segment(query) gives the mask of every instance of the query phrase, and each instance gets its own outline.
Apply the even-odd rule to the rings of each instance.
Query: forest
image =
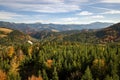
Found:
[[[117,43],[96,44],[86,43],[75,42],[65,41],[44,41],[41,42],[36,42],[32,44],[26,43],[28,42],[21,44],[11,44],[6,46],[4,45],[0,45],[0,80],[119,80],[120,76],[120,45]]]

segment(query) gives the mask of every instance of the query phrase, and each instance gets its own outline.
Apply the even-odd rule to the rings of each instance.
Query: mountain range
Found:
[[[33,23],[26,24],[24,23],[14,23],[8,22],[0,21],[0,26],[4,27],[4,26],[8,28],[15,29],[19,30],[26,33],[36,32],[37,30],[37,32],[45,30],[49,31],[58,32],[62,31],[75,30],[91,29],[98,29],[106,27],[111,25],[112,24],[114,23],[108,23],[96,22],[89,24],[50,24],[52,23],[48,24],[36,23],[31,24]]]
[[[36,39],[41,40],[58,41],[66,41],[79,42],[96,43],[107,43],[116,42],[120,42],[120,23],[115,24],[109,23],[102,23],[98,22],[84,25],[84,27],[80,26],[81,25],[64,25],[64,28],[63,25],[53,24],[43,24],[39,23],[31,24],[18,23],[2,22],[1,20],[0,25],[0,40],[1,38],[0,43],[3,43],[9,41],[17,42],[21,42],[29,40],[34,41]],[[72,29],[70,31],[70,28],[74,28]],[[78,28],[77,28],[77,26],[78,26],[80,27]],[[76,26],[76,27],[72,27],[75,26]],[[86,29],[85,27],[86,25]],[[102,26],[103,25],[105,26]],[[106,26],[107,25],[109,26]]]

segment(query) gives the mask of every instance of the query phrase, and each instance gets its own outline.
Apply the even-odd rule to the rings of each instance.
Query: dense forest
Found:
[[[0,46],[0,80],[119,80],[120,74],[120,45],[118,44],[91,44],[85,43],[87,44],[76,42],[53,42],[46,41],[37,43],[39,42],[32,44],[26,43],[19,45]]]

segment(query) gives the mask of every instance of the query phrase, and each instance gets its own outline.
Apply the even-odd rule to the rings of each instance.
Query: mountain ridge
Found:
[[[53,31],[51,30],[61,31],[74,30],[78,30],[87,29],[85,28],[90,29],[98,29],[103,28],[107,26],[114,24],[112,23],[108,23],[96,22],[89,24],[50,24],[52,23],[48,24],[36,23],[26,23],[28,24],[24,23],[14,23],[8,22],[0,21],[0,26],[4,26],[8,28],[15,29],[19,30],[26,33],[38,31],[46,30]]]
[[[99,29],[88,29],[88,28],[80,30],[75,30],[59,31],[61,32],[57,31],[54,27],[53,31],[51,31],[52,29],[47,28],[50,26],[47,26],[43,29],[41,31],[41,28],[39,32],[39,30],[37,31],[38,30],[33,30],[30,28],[28,28],[24,25],[28,25],[27,24],[23,24],[24,26],[20,26],[24,29],[28,30],[27,34],[39,40],[43,40],[58,41],[71,41],[75,42],[73,41],[81,42],[96,43],[100,43],[115,42],[119,42],[120,40],[120,23],[115,23],[117,24],[113,24],[107,27],[106,27]],[[4,25],[8,25],[10,23],[6,24],[4,22]],[[24,32],[26,35],[26,33],[27,32],[22,31],[22,33]],[[37,25],[41,24],[42,23],[37,23]],[[99,24],[99,22],[95,23],[98,24]],[[13,28],[16,26],[12,26]],[[20,34],[15,33],[18,35]],[[13,29],[16,30],[18,29]],[[13,24],[15,24],[14,22]],[[51,25],[53,25],[52,23]],[[11,26],[10,24],[9,26]]]

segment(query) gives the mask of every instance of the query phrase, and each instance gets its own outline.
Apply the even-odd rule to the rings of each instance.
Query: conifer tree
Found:
[[[82,76],[81,80],[93,80],[90,68],[88,67],[90,66],[88,66],[85,71],[84,75]]]
[[[113,80],[119,80],[120,79],[118,75],[117,74],[113,74]]]
[[[52,80],[59,80],[56,68],[55,66],[54,68]]]
[[[111,78],[108,74],[104,80],[113,80],[112,77]]]
[[[43,71],[43,79],[45,80],[49,80],[47,74],[45,70],[43,69],[42,73]]]

